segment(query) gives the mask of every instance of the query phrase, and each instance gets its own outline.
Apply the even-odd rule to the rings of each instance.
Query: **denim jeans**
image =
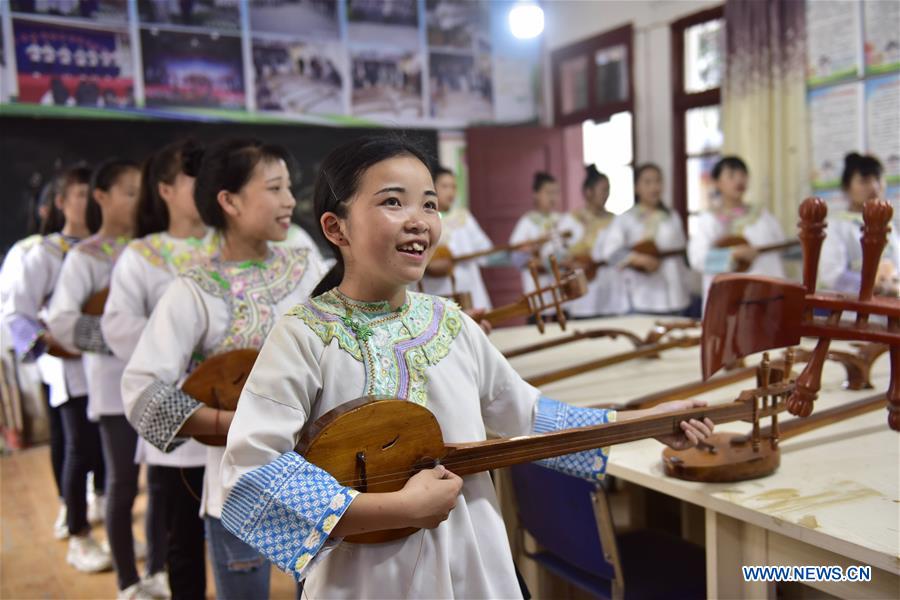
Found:
[[[251,600],[269,597],[271,566],[270,562],[251,547],[226,530],[219,519],[207,516],[205,521],[207,544],[215,580],[216,596],[218,600]]]

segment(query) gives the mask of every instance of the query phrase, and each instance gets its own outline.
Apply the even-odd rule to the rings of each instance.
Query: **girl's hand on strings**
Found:
[[[421,471],[411,478],[401,490],[406,504],[411,526],[429,529],[435,528],[448,518],[450,513],[456,505],[457,498],[461,491],[463,483],[462,478],[451,472],[441,465],[434,468]]]
[[[704,417],[702,421],[697,418],[679,422],[680,432],[657,437],[658,441],[676,450],[681,450],[695,446],[712,435],[714,424],[709,418]],[[647,413],[657,415],[707,406],[706,400],[678,400],[663,403],[649,409]]]

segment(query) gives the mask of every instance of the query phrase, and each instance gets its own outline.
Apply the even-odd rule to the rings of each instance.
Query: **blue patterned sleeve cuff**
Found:
[[[129,420],[136,429],[140,436],[162,452],[171,452],[188,438],[179,437],[178,433],[190,416],[200,408],[202,404],[178,388],[160,381],[155,381],[142,392],[129,416]]]
[[[534,424],[534,433],[546,433],[566,429],[584,427],[615,422],[616,412],[611,410],[575,407],[546,397],[539,397]],[[609,448],[600,448],[541,460],[539,464],[557,471],[581,478],[594,481],[602,479],[605,473],[609,454]]]
[[[35,361],[45,350],[41,337],[45,331],[43,327],[38,322],[26,317],[17,316],[9,322],[9,327],[13,345],[15,351],[20,360],[27,361]]]
[[[331,532],[358,493],[354,490],[340,485],[330,474],[310,463],[297,453],[287,452],[271,463],[243,475],[230,493],[223,507],[222,524],[233,534],[268,558],[282,570],[291,574],[299,581],[306,577],[312,566],[340,541],[329,538]]]
[[[103,337],[101,329],[101,316],[83,315],[77,319],[74,329],[74,345],[83,351],[100,354],[112,354]]]

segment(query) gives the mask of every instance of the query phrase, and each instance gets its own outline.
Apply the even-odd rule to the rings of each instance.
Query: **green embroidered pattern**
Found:
[[[407,292],[407,303],[398,310],[391,310],[387,303],[362,303],[349,299],[335,289],[292,309],[289,314],[299,318],[327,345],[336,339],[339,347],[364,365],[366,375],[365,394],[384,395],[407,399],[422,405],[427,405],[426,371],[429,366],[435,365],[449,353],[452,343],[462,328],[461,310],[453,302],[430,295]]]
[[[212,232],[202,239],[190,238],[182,240],[175,240],[161,233],[154,233],[132,242],[129,246],[151,264],[157,267],[169,270],[174,273],[181,273],[211,257],[220,246],[221,238],[217,232]]]
[[[124,237],[110,238],[101,237],[98,235],[94,235],[78,243],[74,248],[75,252],[83,253],[105,262],[115,263],[118,258],[129,243],[129,238]]]

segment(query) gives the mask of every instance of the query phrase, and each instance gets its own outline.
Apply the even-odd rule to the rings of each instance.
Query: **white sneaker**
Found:
[[[151,594],[145,589],[142,581],[138,581],[127,588],[123,590],[119,590],[117,594],[117,600],[153,600],[153,595]]]
[[[100,545],[89,535],[83,536],[70,536],[67,557],[67,562],[79,571],[91,573],[100,572],[108,570],[113,566],[109,552],[104,552]]]
[[[103,522],[105,517],[105,508],[106,506],[105,495],[97,494],[92,490],[88,493],[87,502],[87,518],[90,524],[98,524]]]
[[[171,592],[166,571],[160,571],[152,575],[145,576],[142,582],[145,591],[152,595],[153,599],[168,600],[171,596]]]
[[[69,537],[69,532],[67,524],[67,510],[65,504],[61,504],[53,528],[54,538],[58,540],[64,540]]]

